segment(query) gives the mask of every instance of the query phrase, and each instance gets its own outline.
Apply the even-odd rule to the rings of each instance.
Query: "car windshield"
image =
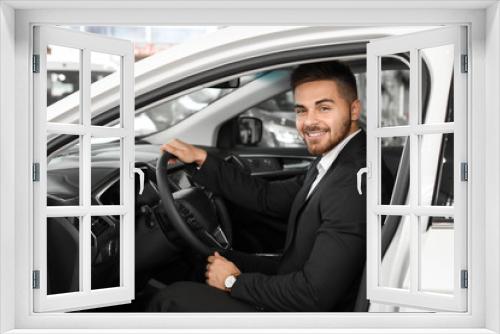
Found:
[[[208,106],[239,88],[247,84],[261,75],[259,74],[252,74],[239,77],[239,84],[233,88],[227,88],[223,85],[216,85],[212,87],[198,88],[188,93],[175,97],[171,97],[154,102],[136,113],[134,125],[136,138],[145,136],[168,129],[194,114],[203,110]]]
[[[251,82],[262,75],[264,73],[255,73],[246,75],[240,76],[236,84],[231,81],[225,82],[208,87],[198,87],[186,93],[161,99],[149,104],[145,107],[136,111],[134,122],[135,137],[138,139],[143,138],[155,133],[163,131],[175,125],[189,117],[203,110],[218,100]],[[99,124],[100,126],[119,127],[119,113],[114,112],[113,108],[97,116],[107,118],[106,114],[113,115],[108,122]],[[50,142],[55,143],[66,135],[49,135],[48,140],[48,147],[52,146]],[[103,143],[115,140],[110,138],[102,138],[98,141]],[[72,96],[68,96],[68,99],[73,98],[79,92],[77,90]],[[48,89],[48,96],[53,92]],[[67,144],[67,140],[63,141]]]

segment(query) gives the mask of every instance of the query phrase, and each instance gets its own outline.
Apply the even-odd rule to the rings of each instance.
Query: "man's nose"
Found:
[[[314,110],[310,110],[306,115],[305,119],[304,121],[305,125],[315,124],[317,121],[317,115],[315,111]]]

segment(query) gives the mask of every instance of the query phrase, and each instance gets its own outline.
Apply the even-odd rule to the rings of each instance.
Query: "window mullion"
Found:
[[[85,134],[85,127],[81,125],[77,124],[73,124],[53,123],[49,122],[45,125],[47,126],[47,131],[51,133],[52,134],[56,134],[69,135],[67,134],[76,135],[81,135]],[[81,105],[81,97],[80,99],[80,107]]]
[[[90,255],[91,247],[90,218],[90,214],[85,214],[82,219],[80,237],[80,280],[81,290],[85,293],[90,293],[91,289],[91,259]]]
[[[419,92],[420,80],[419,75],[418,50],[414,48],[410,52],[410,84],[409,123],[411,131],[410,136],[410,187],[409,192],[410,214],[410,290],[411,293],[417,293],[418,289],[419,267],[418,217],[416,213],[418,206],[418,188],[420,180],[419,170],[418,137],[416,134],[418,125],[420,105],[419,96]]]
[[[90,207],[91,203],[91,141],[91,135],[89,131],[90,121],[90,86],[91,82],[90,73],[90,53],[88,49],[83,49],[82,58],[82,69],[81,77],[82,83],[80,91],[82,115],[81,114],[84,131],[81,153],[82,152],[81,166],[82,174],[81,197],[83,200],[83,207]]]
[[[446,122],[448,123],[426,124],[420,124],[416,125],[416,129],[415,133],[419,135],[432,134],[437,134],[454,133],[455,129],[455,123],[453,122]]]
[[[47,217],[59,217],[78,216],[82,216],[88,213],[95,216],[118,215],[122,215],[127,212],[126,207],[122,205],[95,205],[91,206],[50,206],[46,208]]]
[[[380,219],[376,214],[376,207],[379,205],[377,193],[380,188],[380,178],[377,177],[378,173],[379,157],[379,138],[376,137],[375,132],[378,127],[379,96],[378,91],[380,80],[380,58],[375,56],[367,58],[367,87],[372,88],[367,90],[367,100],[373,107],[367,109],[367,165],[369,169],[367,176],[367,235],[371,237],[367,237],[367,263],[366,267],[367,277],[367,295],[375,290],[379,286],[380,278],[381,259],[380,250]]]
[[[91,218],[90,214],[91,200],[91,142],[90,125],[91,121],[90,98],[90,88],[91,80],[90,75],[91,71],[90,60],[90,51],[84,48],[82,54],[81,93],[82,123],[85,130],[82,142],[82,178],[81,195],[83,199],[83,206],[85,213],[82,220],[80,236],[81,240],[80,245],[80,282],[83,292],[90,293],[91,289]]]
[[[409,215],[414,214],[418,216],[438,216],[455,217],[455,208],[451,206],[418,206],[417,208],[413,208],[407,205],[375,205],[374,212],[378,215]]]
[[[120,128],[101,127],[97,126],[90,126],[87,131],[91,133],[92,137],[97,138],[108,138],[123,137],[129,134],[126,129]]]
[[[121,148],[122,152],[121,166],[122,194],[121,203],[128,212],[121,217],[120,240],[120,244],[125,246],[121,248],[120,257],[120,286],[134,286],[135,279],[134,274],[134,267],[129,259],[134,257],[135,250],[134,249],[135,242],[133,237],[135,225],[134,222],[135,216],[134,212],[135,206],[134,174],[135,160],[134,156],[135,146],[134,119],[134,115],[135,107],[133,99],[128,98],[134,94],[134,78],[133,69],[134,65],[133,51],[122,57],[120,79],[121,83],[120,112],[125,135],[123,139]]]

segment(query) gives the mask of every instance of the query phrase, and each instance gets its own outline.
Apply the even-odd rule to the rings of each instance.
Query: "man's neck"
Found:
[[[352,123],[348,134],[346,137],[347,137],[352,134],[356,132],[361,129],[360,128],[359,125],[356,123],[353,124]]]
[[[346,136],[334,147],[321,155],[323,157],[331,153],[332,151],[340,149],[341,150],[347,143],[353,137],[361,130],[359,127],[354,128],[356,129],[351,129]]]

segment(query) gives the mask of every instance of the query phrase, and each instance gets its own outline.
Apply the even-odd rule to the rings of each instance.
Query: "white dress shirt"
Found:
[[[319,183],[330,167],[338,156],[341,151],[350,140],[362,130],[358,128],[358,130],[345,138],[331,150],[325,154],[323,156],[317,165],[318,173],[314,181],[311,186],[306,198],[308,198],[315,188]]]

